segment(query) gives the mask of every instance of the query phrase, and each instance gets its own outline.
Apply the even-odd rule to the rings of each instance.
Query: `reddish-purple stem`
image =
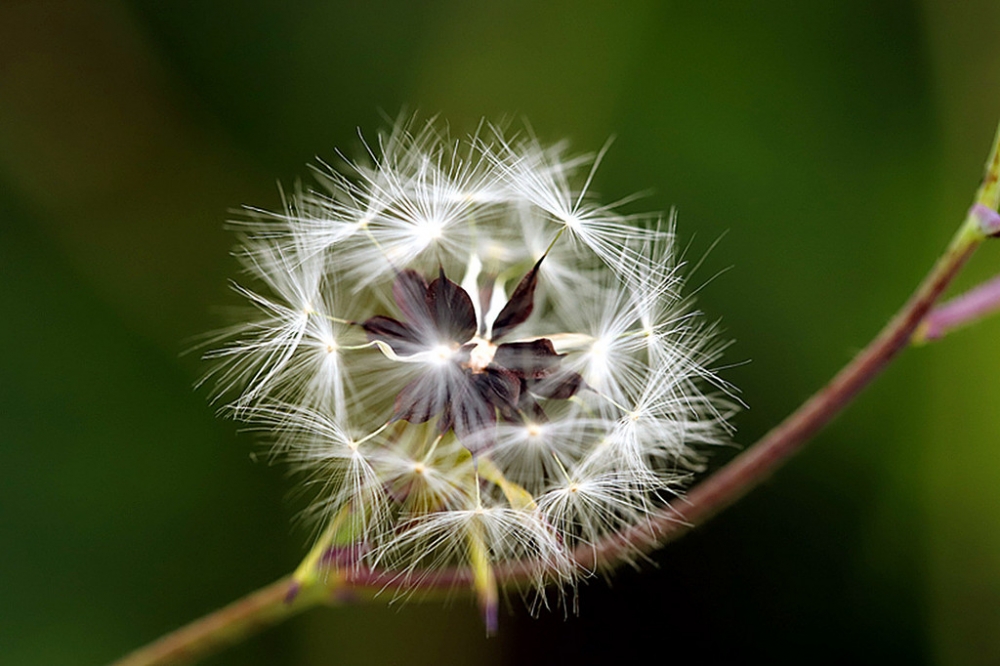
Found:
[[[909,342],[946,287],[986,235],[1000,234],[1000,216],[994,211],[1000,201],[1000,131],[987,164],[986,175],[966,224],[905,306],[876,338],[823,388],[763,438],[691,490],[685,497],[672,501],[639,525],[572,553],[577,565],[589,570],[612,566],[638,551],[648,551],[700,525],[756,487],[830,421],[866,387]],[[290,575],[178,630],[125,657],[117,666],[149,666],[196,658],[276,622],[320,600],[341,601],[356,591],[362,598],[383,590],[419,587],[440,590],[472,582],[469,569],[452,569],[413,577],[403,573],[350,567],[321,588],[311,588],[307,599]],[[1000,298],[997,279],[931,313],[928,326],[941,326],[943,330],[955,323],[964,323],[987,313]],[[538,574],[539,562],[524,561],[497,565],[493,573],[500,584],[516,585]]]
[[[313,604],[288,602],[296,585],[291,576],[287,576],[189,624],[130,654],[115,662],[112,666],[144,666],[187,663],[240,640],[303,610]]]
[[[952,245],[905,306],[880,334],[821,390],[763,438],[685,495],[654,513],[647,522],[572,553],[577,564],[587,570],[609,567],[639,551],[648,551],[698,526],[754,488],[834,417],[906,346],[917,327],[979,242],[959,242]],[[310,606],[310,601],[303,599],[291,577],[287,577],[196,621],[125,657],[115,666],[146,666],[187,661],[204,655]],[[323,596],[332,602],[348,600],[352,589],[367,597],[373,592],[404,588],[444,589],[472,583],[469,569],[450,569],[414,577],[398,572],[353,568],[341,572],[342,577]],[[538,562],[522,561],[498,564],[494,572],[499,584],[514,585],[527,581],[538,572]]]
[[[921,326],[921,332],[924,339],[931,340],[938,339],[958,328],[1000,310],[1000,276],[998,276],[933,309],[928,315]]]

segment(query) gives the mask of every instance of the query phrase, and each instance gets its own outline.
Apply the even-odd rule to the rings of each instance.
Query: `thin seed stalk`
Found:
[[[240,642],[248,637],[325,601],[331,596],[328,584],[314,584],[310,586],[301,586],[288,575],[273,583],[250,594],[165,636],[158,640],[125,656],[111,666],[153,666],[190,663],[226,647]]]

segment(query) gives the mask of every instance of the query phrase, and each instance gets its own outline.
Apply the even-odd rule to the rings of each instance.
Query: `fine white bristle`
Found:
[[[590,193],[595,171],[604,154],[570,156],[564,143],[547,147],[531,134],[510,138],[499,128],[485,126],[467,140],[454,140],[436,123],[410,120],[366,144],[367,159],[317,168],[321,188],[292,190],[278,213],[248,209],[247,219],[235,223],[245,275],[234,288],[250,305],[248,318],[212,337],[210,380],[232,415],[269,434],[276,454],[291,460],[316,498],[310,513],[322,527],[307,567],[359,566],[382,569],[398,581],[416,583],[444,569],[469,570],[489,627],[495,623],[498,565],[517,565],[539,592],[549,582],[564,590],[591,572],[576,566],[578,550],[641,523],[704,465],[705,447],[725,442],[736,400],[711,370],[723,346],[684,296],[674,243],[674,220],[621,212],[620,205],[600,205]]]

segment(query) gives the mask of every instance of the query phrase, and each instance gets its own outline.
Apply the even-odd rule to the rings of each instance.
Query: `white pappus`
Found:
[[[496,569],[512,564],[522,568],[528,589],[566,589],[591,572],[578,564],[576,553],[615,533],[641,523],[703,465],[703,447],[726,441],[735,401],[711,370],[723,346],[682,295],[672,220],[621,214],[618,205],[597,204],[588,192],[600,155],[568,156],[564,143],[546,147],[529,133],[511,137],[500,128],[485,125],[468,139],[455,140],[434,121],[399,123],[369,148],[366,161],[319,167],[320,189],[293,191],[280,212],[253,211],[236,225],[246,277],[235,288],[252,305],[245,320],[213,337],[211,380],[236,417],[269,433],[276,450],[301,469],[317,494],[312,514],[322,526],[314,548],[295,576],[301,582],[375,568],[413,586],[443,570],[468,571],[490,630],[495,629],[499,590]]]

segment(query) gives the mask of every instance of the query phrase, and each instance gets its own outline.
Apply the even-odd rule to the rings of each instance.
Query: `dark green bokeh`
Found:
[[[403,108],[441,114],[459,133],[486,118],[526,117],[544,140],[567,138],[584,151],[618,135],[596,181],[606,200],[651,189],[635,210],[679,210],[679,232],[694,263],[722,236],[692,279],[702,309],[735,339],[724,374],[752,408],[737,418],[740,443],[749,444],[806,397],[863,345],[903,300],[957,226],[971,198],[1000,110],[1000,6],[988,1],[792,3],[640,2],[299,2],[15,2],[0,4],[0,311],[0,425],[5,451],[0,493],[0,664],[102,663],[293,569],[309,536],[293,519],[302,502],[281,468],[252,458],[259,445],[214,414],[203,393],[190,388],[205,369],[196,354],[180,355],[197,336],[226,322],[216,309],[234,302],[225,283],[235,270],[222,222],[238,205],[278,206],[276,182],[309,177],[305,162],[359,149],[356,127],[370,136]],[[515,598],[497,639],[486,640],[472,605],[345,608],[312,612],[212,660],[215,664],[611,663],[653,650],[658,659],[717,661],[988,664],[1000,661],[1000,496],[998,321],[987,321],[938,345],[908,352],[874,388],[772,481],[703,529],[607,583],[596,579],[581,589],[578,617],[556,610],[533,620]],[[961,281],[967,286],[998,271],[1000,250],[987,246]]]

